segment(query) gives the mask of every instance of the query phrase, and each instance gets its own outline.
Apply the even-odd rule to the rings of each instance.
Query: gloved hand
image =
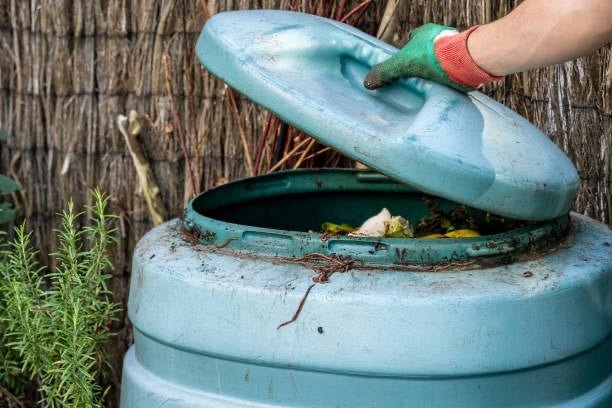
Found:
[[[467,40],[469,36],[478,26],[473,27],[461,33],[450,27],[429,23],[414,30],[408,43],[399,51],[389,59],[373,67],[364,80],[364,86],[369,89],[376,89],[404,77],[419,77],[433,80],[451,87],[462,92],[468,92],[473,90],[484,83],[497,80],[502,78],[492,75],[480,68],[472,59],[467,48]]]

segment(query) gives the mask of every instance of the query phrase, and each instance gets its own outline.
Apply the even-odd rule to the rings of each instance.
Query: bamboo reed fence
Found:
[[[55,249],[52,231],[57,225],[54,217],[71,197],[78,206],[91,200],[86,191],[98,185],[113,196],[113,210],[119,214],[120,245],[114,256],[116,266],[112,286],[117,300],[125,304],[128,291],[130,255],[136,242],[152,225],[145,201],[139,190],[138,177],[126,143],[115,120],[133,110],[138,113],[142,126],[137,138],[160,189],[166,218],[181,216],[185,201],[201,190],[235,178],[279,168],[340,165],[346,162],[336,153],[323,147],[237,94],[202,69],[194,54],[194,44],[208,16],[226,10],[257,8],[288,9],[316,13],[347,22],[397,45],[406,41],[409,30],[429,21],[463,28],[501,18],[520,2],[507,0],[422,0],[418,1],[382,0],[105,0],[97,1],[45,0],[0,0],[0,127],[12,136],[0,149],[0,172],[18,180],[24,188],[16,199],[35,234],[37,245],[44,254]],[[608,45],[591,56],[567,63],[511,76],[484,91],[531,120],[568,154],[579,170],[582,184],[574,209],[609,224],[612,219],[612,85],[609,71],[611,50]],[[112,346],[114,376],[109,381],[116,393],[119,388],[121,357],[131,340],[128,321],[124,313],[116,326],[120,333]]]

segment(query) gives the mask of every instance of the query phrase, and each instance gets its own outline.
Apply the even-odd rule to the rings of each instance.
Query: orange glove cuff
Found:
[[[499,80],[504,77],[491,75],[476,64],[471,57],[467,48],[467,41],[470,34],[479,27],[478,25],[469,28],[469,29],[458,34],[441,37],[434,42],[434,51],[442,69],[451,80],[463,86],[471,88],[476,88],[485,83]]]

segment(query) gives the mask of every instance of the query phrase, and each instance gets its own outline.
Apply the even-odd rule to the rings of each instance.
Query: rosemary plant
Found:
[[[87,226],[78,229],[78,222],[84,213],[76,213],[72,201],[68,205],[67,210],[60,214],[61,226],[57,231],[58,241],[58,252],[51,254],[57,261],[57,266],[52,270],[40,266],[36,260],[37,252],[32,248],[31,237],[24,224],[15,229],[15,238],[4,253],[5,265],[1,268],[0,301],[3,310],[0,319],[5,330],[3,337],[5,345],[18,359],[18,364],[12,364],[9,369],[18,367],[21,372],[34,381],[41,396],[40,405],[48,408],[67,407],[102,407],[103,390],[99,384],[105,363],[104,345],[110,334],[110,324],[117,309],[111,298],[111,294],[107,286],[108,272],[112,267],[108,252],[110,246],[115,242],[114,229],[109,226],[113,216],[106,213],[109,197],[97,190],[93,190],[94,204],[87,207],[89,222]]]

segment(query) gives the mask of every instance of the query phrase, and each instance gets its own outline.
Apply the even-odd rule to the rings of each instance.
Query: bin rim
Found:
[[[452,265],[457,268],[464,266],[471,268],[483,267],[502,262],[510,262],[518,256],[533,256],[538,253],[543,253],[558,245],[566,236],[569,224],[569,215],[559,216],[555,220],[529,224],[522,228],[502,233],[472,238],[451,239],[395,238],[347,236],[322,237],[321,232],[296,231],[233,223],[206,216],[201,209],[202,203],[225,200],[215,206],[219,208],[262,198],[344,191],[371,191],[424,194],[414,188],[397,182],[379,173],[354,169],[299,169],[240,179],[211,189],[200,194],[188,203],[183,219],[183,228],[190,238],[214,248],[254,253],[258,255],[295,258],[315,254],[344,257],[361,261],[369,266],[378,265],[387,267],[393,265],[421,270],[439,270],[440,265]]]

